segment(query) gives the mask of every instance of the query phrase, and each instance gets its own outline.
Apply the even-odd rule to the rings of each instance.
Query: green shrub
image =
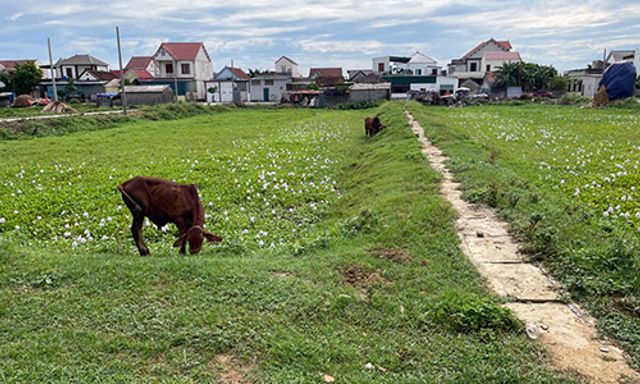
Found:
[[[447,292],[434,300],[426,315],[429,319],[437,324],[455,331],[465,333],[489,329],[499,331],[513,331],[519,329],[521,325],[511,312],[510,310],[485,297],[476,294],[472,294],[453,292]]]
[[[358,110],[363,109],[376,108],[383,104],[387,100],[381,99],[383,100],[366,101],[354,102],[338,104],[333,106],[328,107],[329,109],[342,110]]]

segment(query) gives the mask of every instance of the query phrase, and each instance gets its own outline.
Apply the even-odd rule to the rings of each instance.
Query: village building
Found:
[[[448,67],[448,75],[458,78],[462,84],[470,85],[467,80],[472,80],[479,88],[483,83],[487,74],[497,70],[506,63],[518,62],[522,61],[519,52],[511,50],[514,49],[509,41],[498,41],[492,38],[481,43],[465,54],[462,58],[452,60]]]
[[[273,102],[277,103],[287,98],[287,86],[292,80],[291,73],[287,72],[283,73],[268,71],[255,74],[253,78],[250,81],[250,100],[256,102]]]
[[[78,54],[67,58],[58,60],[54,66],[57,78],[70,79],[79,80],[81,74],[87,70],[92,70],[102,72],[109,71],[109,65],[105,62],[90,55],[86,54]]]
[[[575,69],[569,70],[565,72],[565,75],[568,79],[568,87],[567,92],[580,95],[584,97],[593,98],[598,90],[598,85],[601,79],[606,64],[601,60],[596,60],[585,68]]]
[[[34,59],[24,59],[22,60],[0,60],[0,72],[4,71],[8,72],[14,69],[18,65],[26,64],[27,63],[32,62],[36,63],[37,66],[38,64],[38,60]]]
[[[153,105],[167,103],[171,103],[175,97],[172,88],[168,85],[133,85],[131,86],[125,86],[127,101],[127,105]]]
[[[288,73],[293,78],[298,78],[302,77],[299,71],[298,67],[298,63],[291,59],[285,56],[281,56],[280,58],[275,61],[275,72],[280,73]]]
[[[250,101],[249,82],[251,78],[241,69],[229,66],[226,66],[215,75],[213,81],[206,81],[207,95],[207,102],[226,103],[232,103],[236,104],[243,103]]]
[[[321,88],[334,87],[340,84],[344,84],[343,70],[339,67],[329,67],[325,68],[310,68],[309,77],[317,86]]]
[[[145,59],[138,62],[129,62],[131,69],[138,71],[148,71],[153,77],[140,80],[143,85],[168,85],[173,88],[176,95],[184,97],[188,100],[206,100],[205,82],[211,80],[214,74],[212,61],[203,43],[199,42],[166,42],[161,44],[152,57],[151,62],[144,66]]]

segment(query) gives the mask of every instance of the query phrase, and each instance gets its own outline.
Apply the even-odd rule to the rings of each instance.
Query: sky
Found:
[[[435,59],[444,67],[452,58],[458,58],[485,39],[509,40],[525,61],[553,65],[561,71],[581,67],[602,56],[603,50],[640,48],[640,0],[571,0],[477,1],[455,0],[395,0],[377,1],[333,0],[327,1],[277,0],[102,0],[82,1],[60,0],[0,0],[0,59],[37,59],[48,64],[46,38],[52,38],[54,60],[76,54],[90,54],[110,64],[112,69],[117,69],[115,26],[119,25],[123,42],[124,63],[133,55],[152,55],[162,41],[203,41],[218,71],[233,60],[235,66],[246,70],[250,68],[273,69],[275,60],[284,54],[298,62],[303,73],[310,67],[339,66],[346,70],[371,68],[371,57],[387,55],[410,55],[417,50]]]

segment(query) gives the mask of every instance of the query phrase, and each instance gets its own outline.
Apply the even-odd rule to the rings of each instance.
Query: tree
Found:
[[[569,81],[569,79],[565,76],[556,76],[550,81],[549,86],[550,90],[558,91],[566,91],[568,87]]]
[[[65,89],[65,92],[68,97],[72,97],[77,89],[77,88],[73,79],[69,79],[67,84],[64,89]]]
[[[503,89],[514,86],[519,86],[528,91],[549,89],[552,81],[557,75],[557,70],[552,66],[545,66],[532,63],[515,62],[505,63],[496,71],[496,86]]]
[[[504,63],[496,72],[496,80],[495,84],[497,88],[504,89],[510,87],[519,86],[523,86],[523,82],[525,81],[525,74],[523,64],[522,62],[512,62],[510,63]]]
[[[11,89],[10,78],[9,73],[5,71],[0,71],[0,83],[4,83],[4,87],[0,88],[0,91],[10,90]]]
[[[34,62],[30,61],[23,64],[18,64],[9,74],[9,83],[11,84],[11,88],[17,95],[26,94],[30,94],[33,90],[40,82],[42,78],[42,71]]]
[[[309,90],[319,90],[319,89],[318,85],[314,82],[313,82],[309,84],[306,88]]]

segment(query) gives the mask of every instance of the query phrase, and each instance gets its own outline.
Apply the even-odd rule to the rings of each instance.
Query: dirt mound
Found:
[[[368,288],[378,285],[382,285],[388,283],[388,279],[387,281],[379,271],[370,271],[361,266],[353,265],[343,269],[342,272],[344,283],[357,287]]]
[[[33,100],[31,96],[27,95],[19,95],[21,96],[17,96],[15,100],[14,99],[13,107],[29,107],[33,104]]]
[[[381,259],[388,260],[401,263],[408,262],[412,260],[412,258],[408,251],[398,248],[380,248],[378,249],[373,249],[369,251],[369,254],[373,256]]]
[[[254,364],[243,362],[229,354],[221,353],[216,356],[213,362],[214,368],[219,375],[221,384],[249,384],[253,382],[246,377],[249,372],[254,369]]]

